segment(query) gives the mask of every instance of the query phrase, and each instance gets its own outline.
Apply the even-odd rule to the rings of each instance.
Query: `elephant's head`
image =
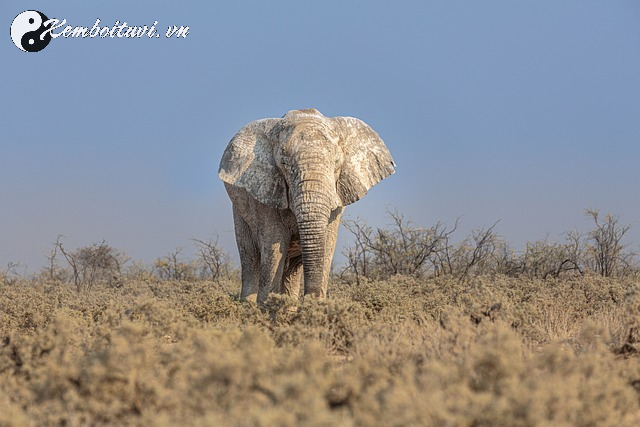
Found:
[[[261,203],[279,209],[292,209],[298,222],[303,253],[305,292],[321,282],[326,230],[329,216],[336,207],[349,205],[363,197],[372,186],[393,173],[395,165],[389,152],[377,133],[362,121],[349,117],[327,118],[315,109],[290,111],[280,119],[262,119],[250,123],[236,134],[225,151],[220,164],[219,177],[226,183],[243,188]]]

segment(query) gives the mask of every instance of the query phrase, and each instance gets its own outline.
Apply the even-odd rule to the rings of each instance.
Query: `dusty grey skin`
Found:
[[[335,248],[340,218],[344,207],[360,199],[375,184],[394,173],[394,162],[383,141],[370,127],[360,120],[349,117],[327,118],[315,109],[289,111],[283,118],[268,118],[249,123],[234,136],[225,150],[220,164],[219,173],[232,202],[236,237],[241,262],[242,280],[242,298],[263,303],[271,292],[283,293],[293,296],[299,296],[302,273],[304,273],[304,294],[322,299],[326,297],[329,270]]]

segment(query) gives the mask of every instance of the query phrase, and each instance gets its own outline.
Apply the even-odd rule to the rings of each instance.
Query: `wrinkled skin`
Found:
[[[226,148],[220,164],[219,174],[232,202],[236,239],[240,255],[242,275],[242,298],[263,303],[271,292],[299,296],[301,279],[304,275],[304,294],[323,299],[326,295],[329,271],[336,243],[339,223],[343,207],[360,199],[376,183],[394,173],[394,163],[384,143],[370,127],[358,119],[347,117],[327,118],[315,109],[289,111],[282,119],[264,119],[251,122],[237,133]]]

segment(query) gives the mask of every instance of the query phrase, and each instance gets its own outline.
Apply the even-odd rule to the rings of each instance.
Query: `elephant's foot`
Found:
[[[241,301],[250,303],[251,304],[257,304],[257,293],[254,293],[244,296],[241,297]]]
[[[323,292],[320,291],[316,292],[310,292],[305,294],[304,297],[305,300],[313,300],[322,301],[326,300],[326,294]]]

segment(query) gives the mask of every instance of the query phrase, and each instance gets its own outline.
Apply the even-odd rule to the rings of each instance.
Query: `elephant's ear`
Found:
[[[222,157],[218,174],[220,179],[229,184],[246,190],[258,201],[273,208],[284,209],[288,207],[286,184],[284,178],[276,166],[273,153],[274,145],[277,141],[273,131],[281,119],[263,119],[249,123],[235,135],[229,143]]]
[[[361,120],[350,117],[338,117],[331,119],[335,122],[337,132],[340,136],[340,143],[344,153],[344,162],[337,183],[337,190],[343,206],[353,203],[363,197],[372,186],[395,172],[394,168],[395,164],[385,144],[375,131]]]

